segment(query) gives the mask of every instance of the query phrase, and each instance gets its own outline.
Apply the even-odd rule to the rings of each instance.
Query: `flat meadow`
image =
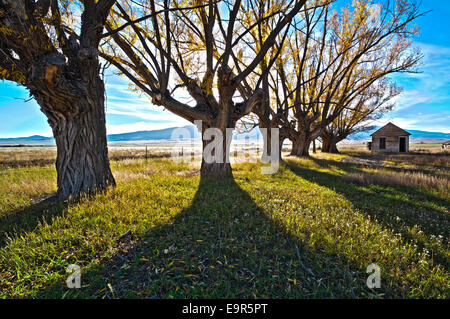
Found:
[[[0,297],[5,298],[444,298],[450,298],[449,258],[450,156],[437,147],[426,149],[419,145],[413,154],[373,157],[361,147],[343,147],[341,154],[314,154],[309,158],[296,158],[285,155],[277,174],[261,174],[261,163],[232,163],[234,179],[199,179],[199,157],[190,163],[173,161],[165,152],[148,152],[143,149],[111,148],[111,165],[118,187],[97,195],[63,203],[55,203],[50,196],[56,192],[56,172],[53,164],[55,153],[53,148],[0,148]],[[67,268],[72,263],[81,268],[81,289],[70,289],[66,287]],[[381,288],[368,289],[366,269],[372,263],[381,268]]]

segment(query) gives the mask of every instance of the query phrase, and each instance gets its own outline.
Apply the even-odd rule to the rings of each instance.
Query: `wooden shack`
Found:
[[[409,152],[409,139],[410,133],[406,131],[391,123],[389,123],[384,126],[372,134],[370,135],[372,136],[371,151],[375,153],[405,153]]]

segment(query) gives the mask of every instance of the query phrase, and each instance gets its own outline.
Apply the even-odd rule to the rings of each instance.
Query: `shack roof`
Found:
[[[407,135],[408,136],[412,134],[408,132],[389,122],[389,123],[379,129],[370,135],[375,137],[380,136],[403,136]]]

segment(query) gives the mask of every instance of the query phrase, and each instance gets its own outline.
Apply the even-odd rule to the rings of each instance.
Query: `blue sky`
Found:
[[[420,74],[405,75],[397,76],[396,81],[404,89],[403,93],[397,100],[397,108],[385,116],[378,124],[383,124],[390,121],[406,129],[415,129],[450,133],[450,35],[449,31],[450,1],[440,0],[423,0],[422,11],[434,10],[416,22],[421,28],[421,34],[415,38],[416,45],[420,47],[425,55]],[[151,130],[184,125],[190,123],[160,107],[152,105],[146,96],[129,90],[127,80],[110,74],[106,79],[107,98],[106,109],[107,130],[108,134],[128,132],[142,130]],[[13,137],[35,135],[51,136],[52,132],[45,117],[34,100],[27,101],[29,97],[27,89],[6,81],[0,82],[0,137]]]

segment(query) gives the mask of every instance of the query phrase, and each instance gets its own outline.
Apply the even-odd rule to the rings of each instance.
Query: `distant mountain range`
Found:
[[[191,137],[192,138],[199,138],[200,136],[196,127],[192,125],[188,125],[183,127],[176,127],[163,129],[159,130],[145,131],[140,131],[127,133],[115,134],[109,134],[107,137],[108,141],[112,142],[123,141],[132,141],[155,140],[171,140],[175,130],[180,129],[180,133]]]
[[[170,128],[158,130],[146,131],[140,131],[128,133],[115,134],[111,134],[107,136],[108,142],[120,142],[143,141],[171,140],[173,140],[180,138],[195,139],[200,139],[201,135],[196,127],[192,125],[186,125],[188,126]],[[244,138],[249,139],[261,139],[262,136],[258,128],[246,133],[233,134],[233,139],[240,139]],[[178,130],[179,132],[174,131]]]
[[[34,135],[32,136],[27,137],[7,138],[0,138],[0,145],[51,145],[55,144],[54,139],[53,137],[47,137],[38,135]]]
[[[115,144],[122,142],[156,141],[173,140],[180,138],[184,136],[189,139],[191,138],[200,139],[200,134],[195,126],[191,125],[189,125],[182,127],[175,127],[157,130],[145,131],[140,131],[117,134],[108,134],[107,136],[108,142],[111,142]],[[54,145],[55,143],[54,138],[37,135],[27,137],[7,138],[0,138],[0,145]],[[262,139],[262,136],[258,128],[257,128],[247,133],[234,134],[233,139],[244,138],[252,140],[257,139]],[[178,134],[174,131],[178,129],[179,130]]]
[[[184,132],[185,133],[192,138],[199,139],[200,135],[196,127],[192,125],[188,125],[183,127],[176,127],[158,130],[144,131],[116,134],[109,134],[107,137],[109,142],[113,142],[115,144],[122,142],[155,141],[172,140],[172,135],[176,129],[185,129]],[[54,145],[54,138],[37,135],[27,137],[7,138],[0,138],[0,145]],[[441,142],[445,140],[450,140],[450,133],[432,132],[417,130],[406,130],[412,134],[410,137],[413,142],[422,142],[426,143]],[[234,134],[233,139],[244,138],[252,140],[258,139],[262,140],[262,136],[259,129],[256,128],[248,133]],[[362,141],[371,139],[370,135],[380,127],[376,127],[370,131],[356,133],[349,136],[348,141]]]
[[[37,135],[32,135],[34,136],[25,137],[7,138],[0,138],[0,141],[6,141],[4,142],[13,141],[19,141],[23,140],[32,141],[42,141],[53,140],[53,137],[48,137]]]

